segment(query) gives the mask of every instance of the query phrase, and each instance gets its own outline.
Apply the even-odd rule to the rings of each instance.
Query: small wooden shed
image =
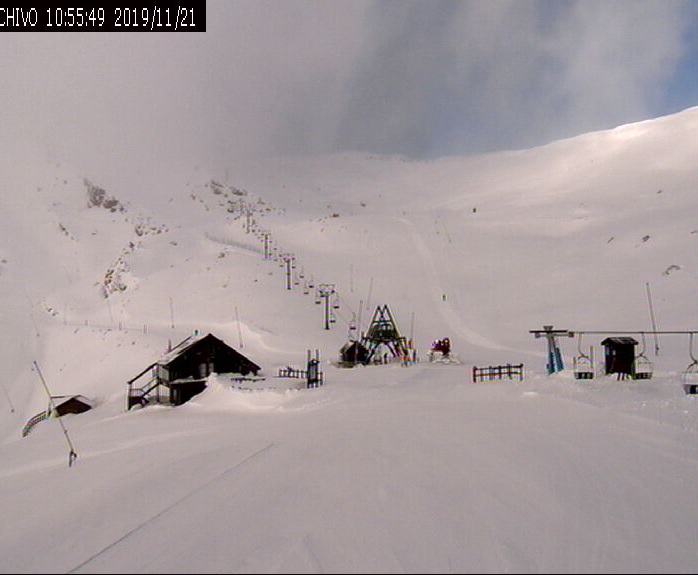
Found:
[[[352,341],[345,344],[340,350],[340,361],[342,365],[351,366],[358,363],[367,364],[370,358],[369,350],[360,341]]]
[[[94,406],[92,401],[81,395],[67,395],[63,396],[52,396],[52,401],[54,406],[53,415],[59,417],[70,413],[73,414],[77,414],[82,413],[93,408]]]
[[[635,357],[635,347],[639,342],[632,337],[625,336],[621,337],[611,337],[604,339],[601,343],[605,349],[605,374],[617,373],[620,378],[633,377],[634,373]]]
[[[70,413],[77,414],[90,410],[94,407],[93,402],[87,398],[81,395],[63,395],[59,396],[52,396],[47,409],[35,415],[29,419],[23,428],[21,436],[26,437],[37,424],[51,417],[60,417]]]

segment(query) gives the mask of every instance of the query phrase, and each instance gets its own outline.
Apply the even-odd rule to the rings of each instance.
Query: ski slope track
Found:
[[[124,166],[122,178],[82,172],[80,167],[25,154],[0,158],[0,363],[0,573],[696,573],[698,569],[698,396],[684,393],[685,369],[698,354],[698,336],[691,345],[687,332],[698,329],[698,107],[677,114],[554,142],[540,148],[422,162],[353,153],[231,162],[221,174],[184,173],[140,180]],[[204,391],[178,407],[154,404],[127,409],[127,382],[194,332],[211,333],[262,367],[258,379],[241,383],[223,373],[209,375]],[[366,330],[376,306],[388,305],[402,335],[414,341],[418,361],[339,368],[340,347]],[[650,380],[621,380],[604,370],[604,332],[634,336],[653,366]],[[23,438],[26,421],[48,408],[36,361],[53,396],[79,395],[92,401],[92,410],[41,421]],[[586,335],[558,339],[566,368],[550,376],[546,369],[547,342],[530,333],[546,325]],[[279,369],[305,369],[308,351],[319,354],[325,385],[307,390],[301,380],[278,377]],[[524,364],[524,378],[472,383],[472,367]],[[457,363],[428,362],[429,343],[447,336]],[[595,378],[574,379],[573,357],[592,350]],[[310,284],[334,286],[330,326]],[[67,437],[79,456],[69,467]]]

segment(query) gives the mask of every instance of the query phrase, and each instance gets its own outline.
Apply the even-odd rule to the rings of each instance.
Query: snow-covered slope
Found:
[[[698,330],[698,107],[675,115],[557,142],[531,150],[425,162],[350,154],[231,165],[223,174],[165,174],[142,181],[124,171],[123,181],[112,181],[37,157],[3,157],[0,196],[0,360],[3,365],[0,430],[0,510],[7,519],[0,528],[0,572],[611,572],[693,572],[698,567],[697,404],[679,385],[690,359],[687,335],[636,336],[654,364],[655,376],[649,381],[574,380],[569,370],[547,377],[545,344],[529,332],[547,325],[577,331],[652,331],[649,294],[658,331]],[[214,378],[205,392],[178,408],[156,406],[126,411],[126,382],[195,330],[213,333],[260,365],[269,385],[255,392],[233,390]],[[376,306],[386,304],[423,361],[433,338],[449,337],[461,364],[337,368],[340,346],[366,327]],[[56,419],[38,424],[27,438],[20,435],[26,420],[47,406],[35,360],[54,395],[81,394],[96,402],[93,411],[63,417],[80,457],[67,468],[65,440]],[[319,350],[327,385],[312,391],[271,385],[280,366],[303,366],[307,350]],[[525,381],[472,385],[471,366],[524,362]],[[326,329],[324,308],[303,285],[311,281],[336,288],[335,321]],[[568,368],[580,342],[567,338],[561,342]],[[581,345],[602,357],[601,336],[588,335]],[[288,268],[279,254],[293,255],[295,265],[289,286]]]

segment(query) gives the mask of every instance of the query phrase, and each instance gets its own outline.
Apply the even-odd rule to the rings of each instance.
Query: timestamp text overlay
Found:
[[[148,2],[144,0],[140,2],[89,2],[68,4],[45,2],[34,5],[29,2],[18,2],[11,4],[0,1],[0,33],[7,32],[206,32],[206,0],[154,1]]]

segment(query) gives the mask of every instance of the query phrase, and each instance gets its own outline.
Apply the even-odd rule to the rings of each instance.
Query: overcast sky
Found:
[[[220,167],[232,159],[279,153],[318,153],[348,150],[426,158],[530,147],[556,139],[663,115],[698,105],[698,2],[673,0],[577,1],[555,0],[392,1],[326,0],[208,0],[207,33],[0,33],[0,118],[3,143],[33,142],[51,156],[88,167],[105,161],[113,165],[193,163]]]

